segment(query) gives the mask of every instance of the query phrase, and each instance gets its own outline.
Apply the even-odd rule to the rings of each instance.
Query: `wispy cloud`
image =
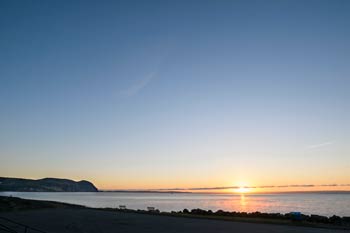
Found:
[[[307,149],[314,149],[323,147],[328,146],[334,144],[334,141],[328,141],[326,142],[325,142],[318,144],[311,145],[307,146]]]
[[[157,73],[158,72],[152,72],[150,73],[141,79],[138,80],[132,85],[126,89],[121,91],[120,92],[121,95],[128,97],[136,95],[138,93],[144,88],[156,77]]]

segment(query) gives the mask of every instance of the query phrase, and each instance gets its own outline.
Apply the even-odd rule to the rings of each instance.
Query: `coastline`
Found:
[[[177,211],[181,211],[186,208],[190,210],[199,208],[205,210],[209,210],[216,211],[220,210],[252,213],[258,211],[262,213],[279,213],[284,214],[292,212],[299,212],[307,215],[311,214],[330,217],[336,215],[341,217],[350,216],[349,209],[349,194],[315,194],[311,193],[287,194],[212,194],[186,193],[176,193],[170,194],[168,193],[110,192],[18,192],[0,192],[0,196],[9,196],[18,197],[24,199],[54,201],[75,204],[95,208],[114,208],[123,205],[131,209],[146,209],[149,205],[166,212]]]
[[[29,220],[35,217],[41,219],[45,218],[48,213],[55,215],[59,214],[61,218],[71,218],[74,212],[77,212],[89,215],[93,214],[97,219],[101,218],[99,221],[103,222],[107,220],[102,216],[116,215],[123,217],[131,216],[136,219],[140,219],[149,218],[146,216],[152,216],[153,224],[157,224],[157,221],[163,221],[164,218],[186,219],[185,221],[207,221],[209,225],[212,221],[221,222],[228,222],[232,224],[243,223],[250,225],[253,224],[284,227],[302,227],[302,228],[342,230],[350,231],[350,219],[348,218],[343,223],[337,222],[332,223],[314,222],[284,218],[279,218],[283,215],[277,214],[269,214],[256,212],[250,215],[246,213],[234,213],[222,211],[221,213],[196,209],[189,211],[185,210],[176,212],[161,212],[157,210],[150,210],[152,211],[112,208],[91,208],[79,205],[75,205],[66,203],[50,201],[32,200],[10,197],[0,197],[0,217],[3,216],[11,218],[18,215],[23,215],[22,221],[23,219],[26,224],[39,227],[35,221]],[[81,219],[79,223],[81,225],[86,225],[85,220]],[[179,221],[183,220],[175,220]]]

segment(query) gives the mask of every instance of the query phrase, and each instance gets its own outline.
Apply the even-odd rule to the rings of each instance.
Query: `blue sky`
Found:
[[[221,1],[1,1],[0,6],[0,175],[38,178],[50,176],[92,180],[103,188],[165,188],[171,186],[191,187],[236,185],[241,182],[253,185],[303,183],[345,183],[350,180],[349,140],[350,120],[350,64],[350,3],[345,1]]]

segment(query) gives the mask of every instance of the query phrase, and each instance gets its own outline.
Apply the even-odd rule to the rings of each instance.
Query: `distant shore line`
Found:
[[[98,192],[111,192],[132,193],[159,193],[180,194],[210,194],[239,195],[249,195],[270,194],[299,194],[297,193],[304,194],[350,194],[350,191],[344,190],[337,191],[333,190],[327,191],[293,191],[273,192],[248,192],[244,193],[234,192],[200,192],[180,191],[167,191],[147,190],[98,190]]]
[[[221,195],[263,195],[276,194],[274,195],[283,194],[350,194],[350,191],[344,190],[337,191],[333,190],[327,191],[294,191],[272,192],[247,192],[243,193],[235,192],[202,192],[180,191],[168,191],[146,190],[105,190],[101,189],[103,190],[92,191],[94,192],[88,191],[35,191],[37,190],[20,191],[0,190],[0,193],[8,193],[12,192],[19,193],[94,193],[98,192],[103,193],[144,193],[167,194],[198,194]]]

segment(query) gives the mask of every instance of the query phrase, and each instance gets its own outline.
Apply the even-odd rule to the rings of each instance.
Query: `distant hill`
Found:
[[[29,192],[97,192],[98,190],[91,182],[83,180],[78,182],[71,180],[67,179],[47,178],[35,180],[30,179],[14,178],[0,177],[0,191],[6,191]]]

